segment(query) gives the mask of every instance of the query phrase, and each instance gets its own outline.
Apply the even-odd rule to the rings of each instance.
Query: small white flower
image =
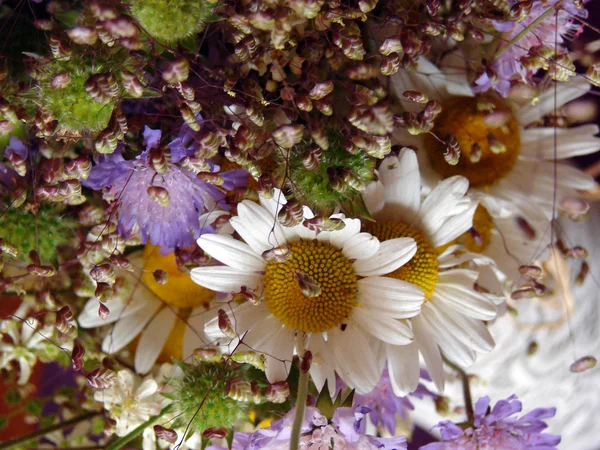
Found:
[[[95,400],[102,403],[105,409],[116,422],[115,433],[119,436],[124,436],[138,426],[159,413],[170,401],[159,394],[159,384],[150,376],[143,381],[138,377],[128,370],[122,370],[118,372],[116,382],[108,388],[96,392],[94,396]]]

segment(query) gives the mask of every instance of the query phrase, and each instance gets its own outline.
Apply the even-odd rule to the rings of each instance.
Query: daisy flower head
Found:
[[[469,183],[465,177],[454,176],[441,181],[423,200],[421,196],[421,178],[416,155],[413,150],[404,147],[398,157],[392,156],[384,159],[379,169],[380,182],[370,184],[363,196],[365,203],[375,222],[365,223],[364,229],[380,240],[383,246],[389,239],[409,237],[417,241],[417,252],[410,261],[387,276],[417,286],[425,294],[425,301],[419,314],[414,315],[410,320],[415,341],[402,347],[389,342],[382,343],[381,351],[387,356],[389,373],[393,388],[398,395],[416,390],[419,379],[419,356],[420,352],[438,389],[443,390],[444,376],[442,361],[442,352],[448,359],[461,366],[470,366],[475,360],[476,352],[487,352],[493,348],[494,342],[483,321],[492,320],[496,315],[496,308],[492,297],[477,291],[474,286],[478,276],[477,271],[456,267],[452,246],[442,253],[443,247],[450,244],[459,236],[471,228],[477,203],[466,194]]]
[[[192,246],[195,240],[201,233],[210,231],[201,227],[197,217],[206,209],[227,208],[224,190],[230,190],[246,184],[249,175],[244,170],[234,170],[218,174],[222,182],[219,187],[198,179],[190,164],[186,164],[194,154],[194,133],[184,124],[178,137],[168,144],[168,151],[163,148],[163,154],[158,156],[152,151],[160,149],[161,130],[153,130],[146,126],[144,132],[146,150],[134,160],[125,160],[122,155],[122,146],[110,155],[101,155],[98,163],[93,167],[85,185],[94,190],[105,190],[105,197],[115,199],[117,207],[119,233],[125,237],[138,234],[144,244],[149,242],[167,249]],[[205,172],[218,172],[220,168],[209,161],[203,161]]]
[[[227,235],[202,235],[197,243],[206,253],[224,265],[192,269],[191,276],[194,281],[211,290],[227,293],[236,293],[246,288],[258,294],[259,301],[225,306],[222,313],[228,317],[235,335],[230,347],[238,342],[237,337],[252,350],[264,353],[266,360],[266,375],[270,382],[286,380],[294,351],[303,354],[306,347],[314,356],[310,372],[319,390],[328,379],[329,386],[335,386],[335,371],[351,387],[362,393],[370,391],[378,382],[383,366],[372,350],[371,341],[405,345],[413,341],[412,331],[404,320],[419,313],[424,299],[423,292],[409,283],[385,276],[407,263],[417,251],[415,240],[407,237],[382,242],[368,233],[361,232],[361,221],[340,216],[334,218],[346,225],[339,231],[316,231],[303,225],[285,228],[276,219],[285,199],[277,192],[272,199],[261,198],[261,205],[245,200],[237,206],[238,215],[229,221],[244,242]],[[219,327],[220,317],[209,322],[205,330],[209,336],[222,340],[224,335]],[[313,216],[305,209],[305,217]]]
[[[579,197],[578,191],[592,189],[596,183],[592,177],[562,161],[571,157],[593,153],[600,148],[597,125],[588,124],[570,128],[538,127],[533,125],[570,101],[586,94],[591,86],[582,78],[573,78],[567,82],[555,84],[530,101],[515,94],[506,99],[489,94],[475,94],[466,82],[464,62],[452,54],[445,63],[448,68],[443,72],[423,58],[419,62],[419,70],[414,73],[402,72],[394,75],[393,89],[400,99],[403,90],[417,89],[441,104],[441,113],[434,119],[430,133],[413,136],[400,128],[395,137],[398,143],[414,146],[419,149],[418,156],[425,187],[431,188],[440,181],[458,175],[469,179],[470,192],[480,203],[479,225],[491,232],[487,241],[476,251],[487,253],[488,246],[496,249],[494,256],[505,273],[516,274],[519,265],[544,257],[544,249],[550,242],[550,221],[562,205]],[[447,146],[450,141],[454,151],[454,158],[450,157]],[[410,109],[415,107],[404,101],[403,105]],[[458,74],[456,67],[463,67]]]
[[[77,320],[82,328],[93,328],[107,325],[111,326],[102,343],[102,351],[110,354],[118,352],[130,344],[135,345],[134,365],[136,372],[143,374],[149,372],[157,361],[168,362],[171,358],[182,360],[192,355],[193,350],[205,344],[203,329],[206,318],[208,304],[215,298],[215,293],[192,282],[187,274],[181,271],[177,265],[174,254],[162,255],[157,247],[146,245],[143,252],[131,255],[129,261],[134,269],[132,273],[122,269],[120,276],[115,284],[114,293],[103,305],[109,311],[107,316],[99,313],[99,302],[94,297],[87,302]],[[160,284],[154,276],[156,270],[162,270],[166,276],[166,283]]]
[[[421,448],[421,450],[485,450],[500,449],[523,450],[556,450],[557,446],[561,440],[560,436],[550,435],[542,431],[548,427],[543,419],[551,418],[556,414],[556,408],[537,408],[519,418],[511,417],[522,410],[522,405],[515,395],[506,399],[499,401],[490,410],[490,398],[486,396],[478,400],[475,405],[475,415],[473,423],[466,427],[460,427],[449,421],[443,421],[438,424],[443,442],[429,444]]]

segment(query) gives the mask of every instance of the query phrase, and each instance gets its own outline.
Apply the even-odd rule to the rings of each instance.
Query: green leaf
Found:
[[[7,392],[7,393],[5,397],[5,400],[8,405],[16,405],[20,403],[22,399],[22,397],[20,393],[17,389],[12,389]]]
[[[35,416],[41,416],[43,409],[43,405],[41,401],[37,399],[32,399],[27,403],[26,408],[29,413]]]
[[[100,417],[95,417],[92,422],[92,433],[95,434],[103,434],[105,425],[106,423],[105,419],[103,417],[99,416]]]
[[[5,417],[0,416],[0,430],[1,430],[7,427],[8,423],[8,419]]]

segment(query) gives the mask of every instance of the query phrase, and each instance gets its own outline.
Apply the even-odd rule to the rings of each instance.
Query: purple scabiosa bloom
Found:
[[[188,156],[192,156],[196,134],[187,125],[183,125],[178,136],[168,144],[171,160],[166,169],[158,173],[150,159],[150,152],[159,146],[161,135],[161,130],[153,130],[146,126],[144,132],[146,150],[134,160],[125,160],[122,155],[122,146],[118,147],[114,153],[109,155],[101,155],[84,184],[94,190],[108,189],[104,192],[106,198],[114,199],[117,211],[119,233],[125,237],[138,234],[145,245],[148,241],[164,250],[170,250],[176,247],[186,247],[193,246],[196,240],[202,233],[215,231],[208,227],[202,228],[198,219],[203,210],[229,209],[225,201],[225,191],[243,186],[247,183],[248,175],[244,170],[236,170],[220,173],[223,182],[219,187],[199,180],[194,172],[186,169],[179,163]],[[218,172],[220,167],[208,161],[210,172]]]
[[[24,178],[26,171],[25,165],[20,172],[4,164],[0,163],[0,191],[4,194],[13,193],[17,190],[25,188],[26,183]],[[3,158],[9,161],[14,158],[15,159],[24,162],[29,158],[29,149],[18,137],[10,136],[9,144],[4,151]]]
[[[432,443],[420,448],[420,450],[492,450],[499,449],[522,450],[556,450],[556,446],[561,441],[560,436],[551,435],[542,432],[548,425],[542,420],[555,416],[556,408],[538,408],[519,418],[511,417],[522,410],[522,405],[515,395],[504,400],[498,401],[493,408],[489,410],[490,399],[486,396],[478,400],[475,405],[475,417],[473,425],[466,428],[460,427],[449,421],[443,421],[438,424],[444,442]]]
[[[302,424],[299,448],[305,450],[328,450],[332,448],[336,448],[351,450],[407,450],[405,437],[383,438],[365,434],[365,415],[369,408],[338,408],[330,421],[314,407],[308,407],[305,412]],[[289,450],[292,427],[295,413],[295,407],[280,420],[273,422],[269,428],[260,429],[253,433],[236,433],[235,440],[239,443],[244,443],[243,450],[259,450],[267,448],[271,450]]]
[[[531,78],[534,74],[527,70],[521,61],[522,57],[527,56],[532,48],[542,46],[555,50],[555,42],[561,51],[566,38],[570,40],[583,30],[582,24],[576,18],[583,19],[587,18],[587,11],[583,9],[578,9],[572,0],[562,1],[557,12],[551,14],[545,18],[494,61],[492,68],[495,73],[492,77],[487,73],[483,73],[475,82],[474,92],[484,92],[493,88],[503,96],[507,98],[512,81],[521,81],[529,85],[533,84]],[[559,0],[535,0],[530,11],[521,22],[514,20],[503,22],[495,21],[491,22],[495,29],[503,34],[503,40],[507,43],[530,25],[548,9],[558,4]],[[509,0],[509,6],[512,7],[519,2],[515,0]]]
[[[414,410],[414,406],[408,396],[399,396],[395,394],[387,366],[383,372],[377,385],[372,391],[366,394],[362,394],[355,393],[353,397],[353,407],[365,407],[369,409],[368,417],[378,430],[384,430],[388,432],[392,435],[396,434],[397,417],[398,413],[404,421],[408,419],[408,411]],[[409,395],[422,399],[427,396],[434,398],[438,396],[429,391],[425,386],[419,384],[416,390]],[[337,378],[336,382],[338,394],[347,387],[340,378]],[[421,378],[432,381],[426,371],[421,370]]]

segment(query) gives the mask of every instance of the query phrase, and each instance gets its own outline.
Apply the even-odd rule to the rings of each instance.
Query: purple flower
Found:
[[[499,401],[489,412],[490,399],[486,396],[478,400],[475,406],[475,417],[473,425],[464,429],[449,421],[442,421],[437,425],[440,429],[443,442],[429,444],[420,448],[420,450],[487,450],[500,449],[523,450],[556,450],[556,446],[561,440],[559,436],[541,433],[548,425],[542,420],[555,416],[556,408],[538,408],[519,418],[511,417],[522,410],[522,405],[515,395],[504,400]]]
[[[26,183],[23,175],[21,175],[12,168],[4,164],[0,163],[0,192],[4,191],[4,193],[13,193],[19,189],[23,189]],[[29,156],[29,150],[18,137],[10,136],[9,144],[4,151],[4,158],[9,159],[13,155],[22,160],[27,160]]]
[[[381,438],[365,434],[365,414],[369,411],[368,408],[338,408],[330,421],[314,407],[308,407],[305,412],[301,428],[299,448],[313,450],[328,450],[332,448],[345,448],[349,450],[407,450],[405,437]],[[291,433],[295,412],[295,407],[280,420],[275,422],[268,428],[260,429],[253,433],[236,433],[235,440],[239,443],[245,443],[240,450],[259,450],[267,448],[274,450],[285,450],[289,449]]]
[[[512,81],[520,81],[532,84],[531,78],[534,74],[529,72],[521,62],[521,58],[528,55],[532,47],[543,46],[554,50],[556,42],[559,46],[559,52],[564,42],[564,38],[570,39],[576,36],[583,28],[580,22],[574,18],[586,19],[587,11],[583,9],[577,9],[572,0],[562,2],[557,12],[548,16],[522,37],[493,62],[492,68],[496,76],[491,78],[488,73],[483,73],[475,82],[476,86],[473,91],[484,92],[492,88],[507,98]],[[530,12],[523,21],[491,22],[495,29],[502,33],[507,43],[521,32],[548,9],[557,4],[558,0],[545,1],[535,0]],[[509,5],[514,6],[518,1],[510,0]]]
[[[197,179],[195,173],[185,169],[178,163],[187,156],[192,156],[196,134],[185,124],[176,139],[168,144],[171,154],[171,167],[164,173],[158,174],[149,161],[150,151],[160,145],[161,131],[146,127],[144,131],[146,150],[134,160],[124,160],[121,146],[112,154],[107,156],[101,155],[84,184],[88,187],[95,190],[107,189],[104,194],[106,198],[114,199],[117,209],[119,233],[125,237],[138,234],[145,245],[148,241],[167,250],[177,247],[191,246],[202,233],[215,231],[209,227],[201,228],[198,218],[205,208],[211,210],[215,208],[229,209],[226,203],[224,190],[229,190],[246,185],[249,174],[242,170],[233,170],[220,174],[224,181],[222,189]],[[156,190],[163,194],[166,190],[167,198],[160,202],[156,199]],[[209,162],[211,172],[219,172],[219,167]]]

